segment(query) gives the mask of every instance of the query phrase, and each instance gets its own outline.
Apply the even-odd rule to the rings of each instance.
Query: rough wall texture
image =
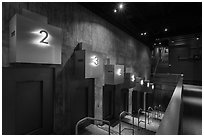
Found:
[[[75,88],[73,87],[79,84],[73,77],[74,77],[71,71],[73,63],[71,59],[75,46],[80,42],[84,42],[90,45],[92,45],[92,49],[95,51],[101,52],[107,55],[110,59],[111,64],[119,64],[124,65],[133,69],[137,74],[139,76],[145,77],[147,79],[149,78],[150,70],[150,53],[148,48],[144,45],[135,39],[119,29],[98,16],[81,6],[76,3],[3,3],[2,6],[2,67],[13,67],[9,63],[8,53],[9,43],[9,36],[8,32],[9,28],[9,21],[13,15],[17,13],[21,14],[23,8],[42,15],[48,17],[48,23],[55,26],[62,28],[63,32],[62,57],[62,65],[55,66],[55,98],[54,127],[54,131],[58,134],[70,134],[70,122],[71,110],[69,106],[71,104],[70,100],[70,94]]]

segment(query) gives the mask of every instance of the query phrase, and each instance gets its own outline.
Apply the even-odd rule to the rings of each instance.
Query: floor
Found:
[[[156,119],[157,118],[150,118],[149,123],[147,119],[146,120],[146,130],[145,127],[145,123],[141,122],[139,126],[141,127],[138,127],[138,118],[134,118],[134,127],[132,124],[132,117],[130,116],[126,116],[122,119],[121,126],[121,135],[155,135],[156,132],[158,128],[162,118],[164,114],[162,112],[162,115]],[[105,125],[100,126],[92,125],[87,126],[84,130],[80,132],[80,134],[85,135],[108,135],[109,126],[105,124]],[[111,126],[110,127],[110,134],[113,135],[119,135],[119,122],[116,122],[118,123]],[[144,121],[146,117],[142,116],[141,115],[140,120]],[[133,129],[132,131],[133,127],[134,128],[134,132],[133,133]]]

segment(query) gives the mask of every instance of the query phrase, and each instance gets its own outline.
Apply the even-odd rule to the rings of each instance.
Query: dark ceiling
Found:
[[[122,10],[118,10],[118,12],[114,13],[114,9],[118,9],[120,3],[112,2],[86,2],[84,3],[79,3],[83,6],[87,8],[96,14],[97,14],[111,23],[116,26],[120,28],[134,37],[144,43],[151,48],[152,48],[155,42],[155,39],[160,38],[170,37],[174,36],[191,34],[198,33],[202,32],[202,2],[124,2],[123,4],[124,6]],[[147,32],[146,36],[140,34],[145,33],[143,32]],[[163,31],[166,27],[169,31]]]

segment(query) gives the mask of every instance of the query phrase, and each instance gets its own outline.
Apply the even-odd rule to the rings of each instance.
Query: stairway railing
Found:
[[[160,59],[161,58],[158,58],[156,64],[155,68],[153,72],[153,78],[155,76],[158,66]]]

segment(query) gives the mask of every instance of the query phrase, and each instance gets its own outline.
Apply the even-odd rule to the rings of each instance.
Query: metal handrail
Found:
[[[155,118],[159,119],[158,118],[158,111],[157,113],[158,107],[156,106],[154,106],[155,116]]]
[[[159,115],[160,118],[162,115],[162,106],[160,104],[158,107]]]
[[[128,112],[124,111],[120,113],[119,120],[119,135],[121,135],[121,133],[124,129],[128,129],[133,130],[132,134],[134,135],[134,115]],[[122,117],[126,115],[128,115],[132,116],[132,129],[130,128],[124,128],[121,132],[121,125]]]
[[[152,107],[148,107],[148,111],[147,109],[148,115],[148,123],[149,125],[150,114],[152,110],[153,112],[153,108]]]
[[[160,59],[159,57],[157,60],[157,61],[153,74],[153,78],[155,76],[156,72]]]
[[[139,129],[139,124],[140,122],[144,122],[145,124],[145,130],[146,128],[146,111],[141,109],[141,107],[138,111],[138,127]],[[145,121],[142,120],[142,121],[139,120],[140,116],[140,111],[144,111],[145,113]]]
[[[105,123],[109,125],[109,129],[108,132],[110,136],[110,122],[106,120],[98,119],[90,117],[86,117],[78,121],[75,127],[75,134],[78,135],[78,126],[84,122],[88,120],[95,121],[99,121]]]
[[[152,107],[148,107],[148,111],[150,111],[150,108],[152,112],[153,110],[153,108]]]

